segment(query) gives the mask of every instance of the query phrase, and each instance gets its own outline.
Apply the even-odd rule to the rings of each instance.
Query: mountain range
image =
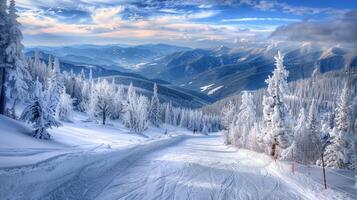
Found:
[[[271,73],[274,67],[274,57],[279,49],[285,56],[284,63],[289,72],[289,81],[310,77],[315,68],[322,73],[347,67],[357,67],[357,54],[355,50],[338,46],[328,47],[307,43],[298,45],[282,43],[274,43],[272,44],[255,44],[243,45],[233,48],[222,46],[209,49],[195,49],[164,44],[149,44],[136,46],[114,45],[82,45],[58,47],[34,47],[26,49],[26,55],[32,57],[35,51],[39,51],[45,55],[49,54],[57,57],[61,60],[63,70],[72,70],[77,74],[83,67],[87,73],[90,65],[92,67],[96,76],[113,76],[117,82],[127,85],[131,82],[136,86],[150,92],[155,81],[159,84],[159,88],[164,94],[163,99],[172,101],[176,104],[192,105],[196,107],[230,96],[244,90],[252,90],[265,87],[265,80]]]

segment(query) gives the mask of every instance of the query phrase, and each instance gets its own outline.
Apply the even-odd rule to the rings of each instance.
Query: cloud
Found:
[[[122,6],[115,6],[117,7],[99,8],[92,11],[92,16],[91,16],[94,23],[99,24],[105,23],[109,23],[120,19],[118,16],[118,14],[122,12],[124,9],[124,7]]]
[[[284,22],[297,22],[297,19],[289,18],[278,18],[282,15],[273,15],[273,17],[251,17],[220,20],[222,16],[226,16],[225,9],[231,10],[242,6],[251,10],[252,7],[264,11],[277,11],[298,14],[314,13],[325,12],[335,12],[335,9],[325,8],[314,8],[293,6],[275,1],[255,0],[161,0],[64,0],[60,1],[56,0],[17,0],[20,10],[20,20],[24,34],[33,37],[40,35],[56,35],[56,37],[63,36],[77,38],[91,38],[90,42],[107,41],[127,40],[154,41],[177,40],[178,42],[185,41],[232,41],[237,38],[248,40],[265,37],[275,30],[276,26]],[[224,23],[227,22],[253,22],[255,21],[261,21],[260,23]],[[265,23],[262,21],[276,21],[281,23]],[[96,37],[98,41],[92,39]]]
[[[279,27],[271,34],[271,38],[280,40],[295,41],[310,41],[314,42],[337,43],[350,43],[357,44],[357,11],[351,11],[340,17],[326,21],[321,22],[315,21],[309,21],[294,23],[287,25]]]
[[[253,21],[280,21],[295,22],[300,21],[299,19],[283,18],[237,18],[235,19],[225,19],[220,21],[223,22],[236,22]]]
[[[255,2],[253,7],[254,7],[263,11],[281,11],[281,12],[293,14],[298,15],[309,15],[320,14],[322,13],[335,15],[338,14],[343,14],[349,11],[348,9],[338,9],[330,8],[316,7],[298,6],[294,6],[289,4],[276,1],[272,0],[268,1],[267,0],[263,0],[261,1]]]

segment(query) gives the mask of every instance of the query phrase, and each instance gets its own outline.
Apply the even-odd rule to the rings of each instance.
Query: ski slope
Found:
[[[324,191],[321,184],[299,173],[292,175],[287,164],[273,161],[265,155],[245,150],[238,150],[223,145],[219,135],[211,136],[195,136],[182,135],[178,136],[162,138],[125,148],[111,151],[76,151],[58,156],[34,165],[0,169],[0,199],[106,199],[110,200],[115,199],[353,199],[353,197],[337,190],[331,189]]]
[[[56,199],[101,199],[105,200],[122,199],[233,199],[357,199],[357,189],[353,187],[356,173],[351,171],[327,169],[328,183],[329,190],[323,190],[321,175],[321,167],[297,165],[297,172],[292,175],[290,163],[282,162],[275,162],[267,155],[223,145],[222,137],[218,134],[209,136],[194,135],[189,131],[175,127],[165,126],[165,129],[152,127],[142,135],[131,134],[123,127],[117,123],[108,126],[104,126],[89,122],[85,122],[79,115],[74,123],[65,123],[63,127],[51,130],[53,141],[41,141],[28,136],[31,131],[26,124],[0,116],[0,199],[29,200]],[[169,135],[162,135],[167,127],[169,131]]]

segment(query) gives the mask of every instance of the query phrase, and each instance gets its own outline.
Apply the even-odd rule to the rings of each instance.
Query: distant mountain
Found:
[[[289,71],[289,81],[309,77],[315,68],[319,68],[321,73],[340,69],[346,66],[357,66],[357,56],[356,51],[346,49],[339,47],[326,48],[310,44],[305,44],[298,46],[279,44],[256,46],[247,46],[230,49],[222,46],[214,49],[195,49],[186,51],[178,52],[168,55],[161,59],[156,60],[143,66],[140,70],[140,74],[147,77],[165,80],[177,85],[204,93],[216,99],[220,99],[243,90],[251,90],[267,86],[264,81],[272,71],[274,67],[274,57],[279,49],[285,54],[285,65]]]
[[[107,45],[80,45],[57,47],[49,47],[43,46],[27,48],[26,53],[32,52],[39,50],[45,53],[52,54],[59,58],[63,61],[74,64],[79,64],[100,65],[103,67],[108,69],[121,70],[127,69],[128,70],[134,70],[138,68],[144,64],[151,61],[162,57],[177,51],[182,51],[189,50],[189,48],[170,45],[164,44],[145,44],[147,45],[131,46]]]
[[[112,70],[104,68],[100,66],[83,64],[75,64],[64,61],[60,59],[60,70],[69,72],[72,71],[76,74],[79,74],[83,68],[83,71],[88,78],[90,67],[93,71],[93,77],[95,78],[99,77],[108,79],[110,82],[114,78],[116,83],[125,85],[127,86],[131,83],[138,88],[138,91],[147,96],[151,98],[154,83],[157,83],[159,92],[159,97],[161,101],[167,102],[171,101],[175,106],[195,107],[201,107],[214,102],[214,99],[205,94],[183,88],[172,85],[168,82],[162,80],[156,79],[149,79],[142,76],[138,74],[129,72],[123,72],[116,70]],[[51,55],[40,51],[40,59],[47,63],[48,57]],[[31,51],[25,54],[30,57],[34,57],[34,53]]]

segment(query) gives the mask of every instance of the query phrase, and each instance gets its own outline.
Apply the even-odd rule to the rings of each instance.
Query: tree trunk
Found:
[[[1,80],[0,85],[1,88],[0,93],[0,114],[5,114],[6,101],[5,88],[6,73],[6,69],[4,68],[0,68],[0,74],[1,72],[0,76]]]

